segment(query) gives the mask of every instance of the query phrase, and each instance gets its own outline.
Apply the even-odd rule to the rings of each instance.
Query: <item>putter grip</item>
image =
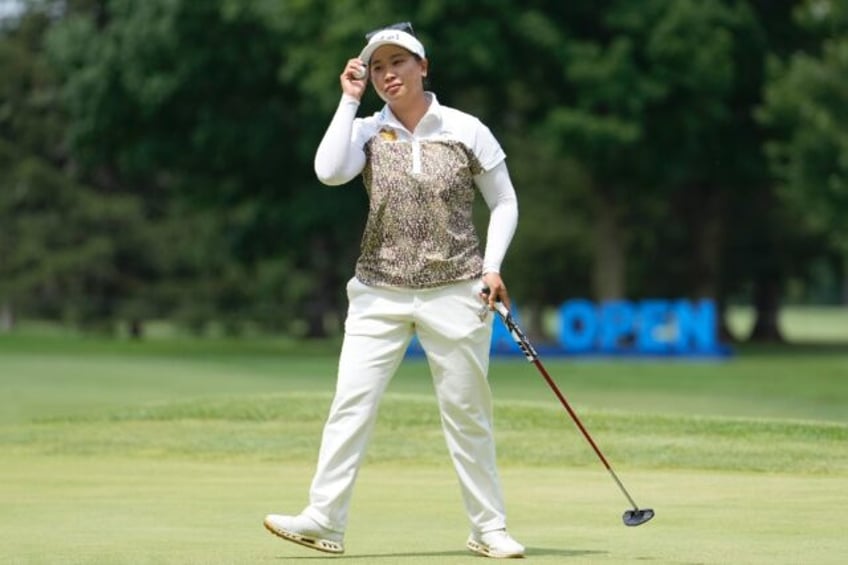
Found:
[[[503,303],[499,300],[496,300],[495,308],[499,314],[505,318],[509,316],[509,311]],[[488,287],[484,287],[481,292],[487,296],[490,294],[490,290]]]
[[[509,316],[509,311],[506,307],[501,301],[497,301],[495,305],[495,307],[498,312],[501,316],[505,317]]]

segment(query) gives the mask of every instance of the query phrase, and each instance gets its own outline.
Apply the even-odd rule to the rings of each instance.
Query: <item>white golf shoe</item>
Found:
[[[466,544],[467,548],[473,552],[487,557],[496,558],[520,558],[524,556],[525,548],[508,534],[505,529],[501,529],[482,533],[471,532]]]
[[[269,532],[286,540],[327,553],[340,554],[344,553],[343,534],[323,527],[309,517],[301,514],[296,516],[274,515],[265,516],[264,525]]]

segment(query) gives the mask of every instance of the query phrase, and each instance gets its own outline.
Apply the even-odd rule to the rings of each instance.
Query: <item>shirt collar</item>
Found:
[[[435,94],[429,91],[424,93],[430,102],[427,111],[420,121],[416,128],[419,133],[424,134],[435,132],[440,130],[442,123],[442,116],[441,107]],[[383,108],[380,114],[380,120],[383,124],[393,128],[406,129],[392,112],[387,103]]]

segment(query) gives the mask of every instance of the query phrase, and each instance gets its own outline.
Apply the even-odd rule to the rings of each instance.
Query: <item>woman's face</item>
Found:
[[[420,95],[423,91],[423,80],[427,72],[427,59],[416,59],[414,55],[402,47],[394,45],[385,45],[376,50],[373,54],[369,65],[371,80],[378,94],[385,102],[390,103]]]

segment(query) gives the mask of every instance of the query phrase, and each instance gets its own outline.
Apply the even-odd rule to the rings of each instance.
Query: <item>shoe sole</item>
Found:
[[[272,526],[267,521],[263,521],[264,527],[272,534],[280,538],[303,546],[312,549],[332,554],[340,554],[344,553],[344,548],[340,543],[329,540],[307,536],[283,530],[279,530]]]
[[[469,539],[466,544],[466,547],[471,551],[475,553],[486,557],[506,559],[511,558],[523,558],[525,553],[502,553],[491,550],[489,547],[473,540]]]

